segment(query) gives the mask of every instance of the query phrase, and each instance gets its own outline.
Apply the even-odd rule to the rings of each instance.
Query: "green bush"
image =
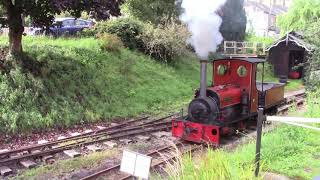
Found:
[[[254,33],[250,32],[252,33],[247,33],[245,39],[245,41],[258,43],[262,43],[266,45],[266,46],[270,46],[275,40],[274,38],[270,37],[260,36],[256,36]]]
[[[114,34],[121,38],[121,39],[125,46],[129,48],[130,49],[140,49],[143,47],[143,43],[141,39],[140,40],[140,36],[143,32],[143,23],[137,20],[135,20],[131,18],[118,18],[116,19],[115,19],[104,22],[97,23],[96,26],[94,30],[97,34],[107,33]]]
[[[155,28],[151,25],[145,25],[145,31],[142,35],[142,39],[145,47],[145,52],[155,58],[166,62],[170,62],[175,58],[182,55],[187,51],[187,47],[186,43],[191,34],[184,25],[173,22],[162,25]]]
[[[185,26],[186,25],[179,24],[172,21],[172,19],[170,23],[166,23],[155,28],[152,24],[145,23],[131,18],[118,18],[110,21],[98,23],[93,31],[88,30],[86,33],[90,35],[93,34],[101,34],[105,33],[114,34],[120,37],[125,47],[136,50],[141,51],[154,58],[166,62],[170,62],[175,58],[182,55],[187,51],[186,44],[187,40],[191,35]]]
[[[320,103],[319,105],[320,99],[320,91],[318,88],[318,90],[310,92],[308,92],[306,104],[306,110],[307,110],[305,115],[308,117],[317,118],[319,118],[320,116]],[[318,126],[320,126],[320,123],[318,123]]]
[[[96,30],[93,28],[86,28],[82,30],[83,31],[78,32],[78,37],[95,37],[97,34]]]
[[[257,72],[256,77],[257,77],[257,81],[261,81],[262,80],[262,76],[263,74],[264,81],[267,82],[278,82],[278,78],[274,76],[273,66],[269,62],[265,62],[267,63],[264,63],[264,67],[263,69],[263,64],[258,64],[257,68]]]
[[[308,62],[304,64],[305,76],[305,83],[308,89],[313,90],[317,90],[320,86],[320,80],[319,82],[320,74],[320,47],[319,49],[320,43],[320,37],[319,39],[320,32],[319,28],[320,24],[320,20],[311,23],[310,22],[308,27],[305,31],[305,35],[308,42],[312,45],[313,50],[308,58]]]
[[[124,47],[123,43],[119,37],[113,34],[103,33],[104,34],[100,34],[97,36],[98,38],[101,42],[100,48],[104,51],[115,52],[120,52]]]

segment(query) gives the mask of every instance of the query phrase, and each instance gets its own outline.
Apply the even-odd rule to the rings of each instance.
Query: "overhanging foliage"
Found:
[[[283,34],[287,32],[295,31],[299,30],[303,30],[309,27],[310,23],[312,23],[316,21],[320,18],[320,0],[306,0],[308,1],[302,0],[294,0],[293,5],[292,5],[287,13],[281,16],[277,19],[277,23],[281,30]]]

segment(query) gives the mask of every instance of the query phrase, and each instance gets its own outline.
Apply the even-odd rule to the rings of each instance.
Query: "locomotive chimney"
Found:
[[[207,81],[207,62],[209,61],[205,60],[200,60],[201,68],[200,66],[201,70],[201,74],[200,78],[201,76],[200,85],[200,97],[204,98],[205,97],[206,97]]]

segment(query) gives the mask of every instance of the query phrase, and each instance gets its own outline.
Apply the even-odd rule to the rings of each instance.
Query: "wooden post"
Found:
[[[257,52],[257,43],[255,41],[253,44],[254,48],[253,46],[254,50],[253,48],[253,54],[258,55]]]

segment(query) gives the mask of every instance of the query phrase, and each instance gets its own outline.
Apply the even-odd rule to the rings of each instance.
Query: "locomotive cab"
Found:
[[[199,90],[196,91],[194,98],[189,105],[188,110],[188,116],[172,120],[172,135],[186,140],[200,143],[203,142],[207,142],[218,145],[220,142],[220,135],[229,133],[231,131],[238,128],[243,128],[247,121],[257,115],[258,102],[263,102],[266,108],[272,108],[281,102],[284,97],[284,85],[282,84],[256,82],[257,70],[257,65],[264,62],[264,60],[255,58],[227,58],[225,59],[213,60],[213,72],[212,85],[208,87],[202,88],[204,83],[203,82]],[[202,72],[201,77],[202,81],[205,73]]]

